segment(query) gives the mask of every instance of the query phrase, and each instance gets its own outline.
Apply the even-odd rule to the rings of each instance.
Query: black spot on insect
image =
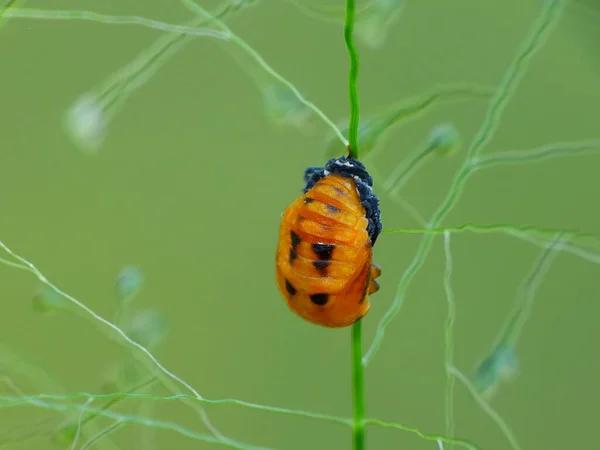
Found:
[[[331,256],[334,249],[335,249],[335,244],[314,243],[316,244],[312,244],[312,248],[315,253],[319,258],[321,260],[331,260]]]
[[[286,279],[285,282],[285,286],[288,293],[293,296],[297,293],[297,290],[292,286],[290,282]]]
[[[311,301],[315,304],[321,306],[325,305],[328,301],[328,294],[324,293],[317,293],[319,294],[314,294],[310,296]]]
[[[315,201],[314,199],[309,197],[305,197],[304,199],[304,203],[307,204],[311,203]]]
[[[289,259],[290,264],[298,257],[296,249],[292,248],[291,250],[290,248]]]
[[[300,236],[299,236],[292,230],[290,234],[291,237],[292,249],[296,250],[299,244],[300,244],[301,240]]]
[[[316,260],[318,261],[313,261],[313,265],[321,274],[325,275],[330,262],[329,260]]]
[[[341,209],[333,205],[329,204],[326,205],[328,210],[333,213],[337,213],[341,212]]]

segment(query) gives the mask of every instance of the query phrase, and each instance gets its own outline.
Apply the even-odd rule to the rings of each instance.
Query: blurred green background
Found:
[[[93,156],[75,146],[63,128],[64,115],[78,97],[124,65],[161,35],[156,29],[89,22],[10,19],[0,30],[0,240],[37,265],[51,281],[109,320],[116,312],[115,279],[126,264],[138,265],[146,279],[135,305],[164,313],[170,331],[155,353],[160,362],[208,398],[236,398],[257,403],[351,417],[350,329],[324,329],[302,321],[287,309],[274,282],[274,257],[281,211],[301,192],[305,166],[324,164],[327,128],[315,117],[305,129],[276,126],[267,119],[260,90],[227,50],[233,45],[207,38],[197,38],[131,97],[110,125],[103,147]],[[517,349],[522,373],[514,382],[503,384],[491,403],[513,429],[523,449],[593,448],[595,441],[600,369],[598,357],[598,266],[562,251],[539,287],[534,308]],[[364,116],[444,83],[467,82],[496,86],[539,13],[540,1],[410,1],[379,50],[360,44],[360,100]],[[485,153],[532,148],[545,144],[597,138],[600,91],[600,23],[583,2],[569,6],[544,48],[535,56]],[[367,416],[420,428],[425,433],[444,433],[444,327],[447,311],[443,284],[444,254],[440,237],[411,285],[401,312],[389,326],[382,347],[366,371]],[[474,175],[444,225],[504,223],[575,229],[600,234],[598,154],[487,169]],[[31,275],[0,264],[0,343],[57,380],[66,392],[99,392],[110,366],[132,358],[129,349],[84,315],[62,313],[46,317],[34,312],[30,302],[40,283]],[[286,1],[265,0],[225,20],[227,24],[305,95],[337,122],[347,117],[347,57],[340,24],[314,20]],[[529,243],[501,234],[478,235],[467,233],[452,236],[453,286],[456,299],[455,365],[470,377],[487,352],[512,306],[518,286],[541,250]],[[341,425],[217,404],[206,408],[211,420],[227,437],[275,449],[350,449],[351,430]],[[441,122],[453,122],[467,143],[482,122],[485,101],[446,102],[391,132],[381,153],[369,164],[386,176]],[[383,269],[380,292],[372,297],[372,310],[362,324],[366,350],[422,237],[418,235],[392,234],[379,237],[374,256]],[[401,195],[427,218],[436,210],[465,154],[460,152],[449,158],[432,158],[403,189]],[[177,24],[192,17],[177,1],[52,1],[52,8],[86,10],[117,15],[137,15]],[[456,384],[456,435],[489,450],[511,448],[497,426],[479,409],[462,384]],[[173,433],[129,424],[98,443],[95,448],[197,449],[214,447]],[[45,431],[65,416],[31,406],[0,409],[0,439]],[[139,405],[156,418],[205,432],[195,412],[183,403],[128,400],[114,410],[144,414]],[[406,432],[368,427],[368,449],[432,449],[437,446]],[[384,228],[418,226],[396,202],[380,191]],[[16,374],[5,358],[3,374],[26,394],[52,391]],[[57,448],[45,435],[1,448],[38,449]],[[18,6],[48,8],[47,2],[30,0]],[[306,0],[306,4],[343,6],[343,2]],[[202,6],[214,11],[220,3],[203,1]],[[0,394],[13,395],[4,383]]]

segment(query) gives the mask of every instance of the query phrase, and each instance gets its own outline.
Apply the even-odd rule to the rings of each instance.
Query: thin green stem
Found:
[[[450,241],[451,232],[447,231],[444,234],[444,249],[446,266],[444,277],[444,289],[446,294],[447,306],[448,311],[445,328],[445,334],[446,356],[445,361],[446,383],[446,409],[445,413],[446,425],[446,434],[452,438],[455,432],[454,415],[454,389],[455,381],[454,377],[450,374],[449,369],[453,364],[454,360],[454,354],[453,331],[456,313],[456,309],[452,287],[452,277],[453,265]],[[448,449],[452,449],[451,445]]]
[[[150,361],[141,359],[139,355],[135,354],[136,359],[150,371],[158,369],[160,373],[157,374],[164,386],[174,391],[178,391],[177,384],[181,385],[191,392],[196,398],[201,400],[205,398],[188,383],[167,369],[158,360],[147,348],[135,341],[130,337],[120,328],[96,313],[80,301],[59,288],[50,282],[42,272],[32,263],[16,253],[7,246],[4,242],[0,241],[0,248],[22,265],[22,268],[30,272],[36,276],[38,280],[69,301],[94,319],[110,329],[130,345],[145,355]],[[198,406],[186,399],[198,412],[203,423],[216,439],[220,442],[226,445],[243,445],[226,437],[212,425],[204,409]]]
[[[95,435],[90,438],[86,443],[84,443],[80,450],[86,450],[90,448],[96,444],[100,439],[105,438],[109,434],[125,425],[125,421],[119,419],[115,422],[114,422],[103,429]]]
[[[358,54],[353,41],[353,32],[355,20],[355,0],[347,0],[346,5],[346,17],[344,29],[344,37],[350,59],[349,82],[349,93],[351,113],[350,113],[349,136],[349,155],[354,158],[358,158],[358,136],[359,114],[359,108],[357,84],[359,61]]]
[[[364,450],[365,446],[365,408],[364,385],[364,367],[362,361],[362,319],[354,323],[352,327],[352,384],[354,403],[353,443],[354,450]]]
[[[560,18],[560,13],[563,1],[558,0],[549,0],[544,2],[542,11],[524,43],[506,73],[492,98],[484,119],[475,136],[466,150],[466,158],[456,174],[445,198],[427,224],[429,229],[439,228],[442,222],[457,203],[463,191],[467,181],[474,173],[473,162],[479,155],[494,135],[508,102],[524,74],[532,57],[544,44],[550,31],[556,24]],[[381,346],[387,327],[400,310],[403,304],[408,286],[421,268],[430,251],[434,238],[433,234],[427,232],[422,239],[416,254],[409,266],[404,272],[398,285],[395,297],[390,307],[380,322],[370,348],[364,358],[365,366],[369,363]]]
[[[451,366],[449,370],[452,375],[461,382],[462,382],[478,405],[498,426],[509,442],[512,450],[522,450],[514,434],[508,425],[504,420],[485,400],[477,391],[473,385],[465,375],[455,367]]]
[[[47,10],[31,8],[17,8],[13,7],[5,10],[3,14],[5,18],[39,19],[40,20],[80,20],[100,22],[100,23],[118,25],[133,25],[146,27],[167,32],[182,33],[188,35],[212,37],[218,39],[227,41],[230,37],[226,34],[207,28],[198,28],[158,21],[139,16],[120,16],[100,14],[92,11],[74,10]]]
[[[248,44],[234,33],[226,24],[203,8],[193,0],[181,0],[182,4],[191,11],[202,16],[207,18],[217,24],[228,37],[229,40],[237,45],[256,61],[256,63],[264,69],[268,73],[291,90],[301,102],[314,112],[329,126],[330,126],[336,135],[344,145],[349,146],[348,142],[336,125],[329,118],[326,114],[313,103],[307,100],[298,90],[293,84],[273,69],[260,54],[256,51]]]
[[[364,385],[364,366],[362,362],[362,324],[360,319],[352,325],[352,384],[354,408],[353,437],[353,450],[365,450],[365,408]],[[353,42],[353,32],[355,20],[355,0],[346,0],[346,16],[344,30],[344,38],[350,58],[349,81],[350,114],[349,129],[349,142],[348,149],[350,158],[358,158],[358,139],[359,107],[357,86],[358,68],[358,55]]]

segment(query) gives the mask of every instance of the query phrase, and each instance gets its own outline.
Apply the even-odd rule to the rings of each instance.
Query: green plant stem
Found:
[[[273,69],[260,54],[253,49],[250,45],[233,33],[231,29],[222,21],[208,12],[193,0],[181,0],[182,4],[191,11],[216,23],[223,31],[227,35],[229,40],[237,45],[246,52],[268,73],[280,82],[288,87],[296,96],[300,101],[318,115],[326,124],[330,126],[336,135],[345,146],[349,145],[347,140],[335,124],[328,117],[328,116],[313,103],[304,98],[295,86],[289,81]]]
[[[349,157],[358,158],[358,136],[359,114],[359,107],[357,85],[359,62],[358,54],[353,41],[353,32],[355,20],[355,0],[346,0],[346,16],[344,30],[344,37],[350,59],[349,82],[350,113],[349,136]]]
[[[365,408],[364,385],[364,366],[362,362],[362,334],[361,330],[362,318],[353,324],[352,329],[352,385],[354,405],[353,442],[353,446],[354,450],[364,450],[365,446]]]
[[[352,385],[354,409],[353,436],[353,450],[365,450],[365,408],[364,385],[364,366],[362,360],[362,320],[360,319],[352,325],[352,342],[351,346],[352,360]],[[353,42],[353,32],[355,20],[355,0],[346,0],[346,14],[344,30],[344,38],[348,51],[350,60],[349,81],[350,114],[348,144],[349,157],[358,158],[358,140],[359,108],[357,84],[359,61],[357,51]]]

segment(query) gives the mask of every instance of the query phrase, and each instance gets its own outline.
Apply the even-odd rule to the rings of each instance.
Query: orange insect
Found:
[[[279,239],[276,256],[276,276],[279,289],[291,310],[310,322],[327,327],[345,327],[364,317],[369,311],[370,305],[368,295],[377,292],[379,288],[376,278],[380,276],[382,270],[373,262],[372,248],[382,228],[378,199],[372,190],[373,181],[362,163],[351,157],[329,159],[324,168],[312,167],[306,169],[304,194],[286,208],[282,216]]]

